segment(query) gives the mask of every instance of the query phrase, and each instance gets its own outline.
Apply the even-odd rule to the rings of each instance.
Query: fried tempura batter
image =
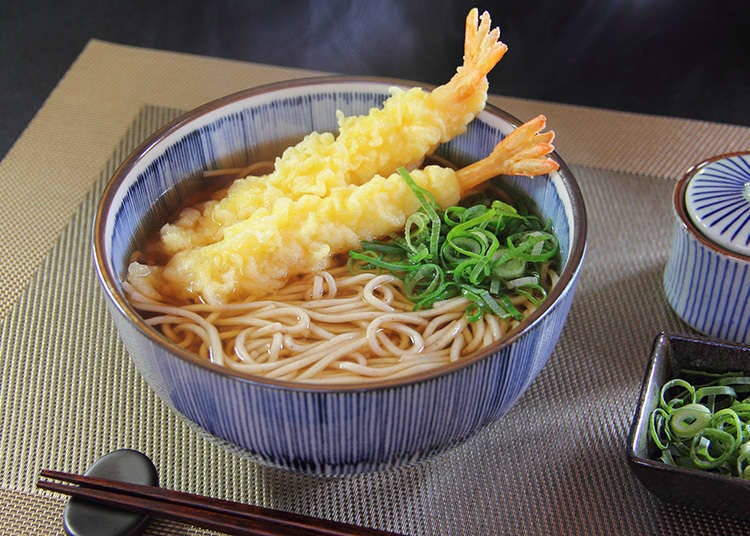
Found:
[[[203,301],[216,304],[262,296],[282,287],[290,276],[326,269],[334,255],[358,247],[361,241],[384,236],[402,229],[408,216],[420,208],[419,202],[399,173],[385,177],[378,175],[360,185],[350,184],[331,188],[325,196],[310,194],[278,198],[271,207],[259,207],[245,219],[223,229],[223,239],[211,244],[182,251],[173,256],[165,267],[147,267],[137,264],[130,265],[129,282],[144,295]],[[458,204],[462,193],[496,175],[508,173],[534,175],[550,172],[558,167],[557,163],[545,156],[552,151],[553,132],[539,134],[545,125],[545,116],[539,116],[516,130],[497,145],[488,157],[457,171],[439,166],[431,166],[411,172],[415,182],[432,193],[442,208]]]
[[[346,117],[338,112],[339,134],[311,133],[276,159],[273,172],[263,177],[247,177],[236,181],[222,200],[209,202],[201,207],[199,213],[194,208],[181,215],[175,223],[164,226],[161,232],[164,249],[170,254],[219,241],[226,227],[246,218],[260,207],[270,207],[278,198],[296,199],[305,195],[325,196],[334,188],[351,184],[360,185],[376,175],[388,176],[401,166],[410,168],[418,164],[439,145],[464,132],[471,120],[485,107],[488,87],[487,74],[505,54],[507,46],[499,40],[499,29],[491,29],[490,15],[485,12],[479,18],[477,9],[472,9],[466,20],[463,64],[449,82],[429,92],[419,88],[405,90],[394,88],[382,108],[374,108],[365,116]]]

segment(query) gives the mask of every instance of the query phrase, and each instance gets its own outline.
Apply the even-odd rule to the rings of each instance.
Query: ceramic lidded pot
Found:
[[[664,287],[669,304],[686,323],[699,332],[712,337],[750,345],[750,151],[720,155],[708,159],[689,169],[675,187],[673,201],[675,219],[672,249],[664,274]]]

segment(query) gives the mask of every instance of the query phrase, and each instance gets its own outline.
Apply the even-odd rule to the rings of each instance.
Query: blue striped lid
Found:
[[[716,244],[730,251],[743,255],[750,256],[750,154],[735,154],[710,161],[698,170],[688,184],[685,194],[685,206],[690,219],[704,236]]]

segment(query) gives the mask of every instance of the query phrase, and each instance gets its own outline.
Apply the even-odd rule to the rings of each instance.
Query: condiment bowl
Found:
[[[647,489],[665,503],[674,503],[689,507],[727,514],[741,519],[750,520],[750,480],[703,470],[668,464],[659,460],[659,450],[650,436],[649,419],[652,412],[659,406],[660,392],[665,383],[686,373],[702,372],[712,374],[735,372],[750,375],[750,347],[733,343],[703,338],[661,333],[656,337],[644,376],[639,399],[632,422],[627,447],[627,458],[631,470]]]
[[[561,252],[560,280],[540,307],[505,340],[443,368],[402,379],[361,384],[314,385],[247,376],[213,364],[173,344],[147,324],[127,300],[122,283],[130,254],[148,231],[175,211],[205,169],[241,166],[260,159],[270,159],[311,131],[337,131],[336,110],[349,115],[364,114],[387,99],[391,86],[413,86],[406,81],[368,78],[323,77],[292,81],[246,90],[201,106],[159,130],[122,163],[105,189],[94,223],[93,254],[98,276],[114,321],[136,367],[156,394],[203,433],[234,451],[269,465],[309,474],[338,476],[387,469],[418,461],[461,443],[506,413],[543,368],[558,341],[572,301],[584,255],[586,239],[586,212],[576,179],[558,155],[552,155],[560,164],[559,171],[538,178],[508,177],[504,180],[527,194],[558,235]],[[521,122],[489,104],[461,135],[438,149],[441,155],[461,166],[482,158]]]

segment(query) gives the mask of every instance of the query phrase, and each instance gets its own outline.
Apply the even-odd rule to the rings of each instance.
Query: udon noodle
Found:
[[[174,343],[216,363],[244,373],[283,380],[334,383],[398,378],[446,365],[502,339],[519,321],[486,314],[477,322],[468,322],[465,312],[468,304],[467,298],[457,297],[437,303],[430,309],[414,311],[414,305],[404,294],[403,282],[392,274],[354,273],[345,265],[321,272],[304,276],[290,283],[270,299],[220,305],[194,304],[175,306],[147,298],[126,284],[133,306],[147,315],[146,322],[158,329]],[[536,308],[527,299],[517,296],[512,302],[526,316]],[[547,287],[553,285],[558,275],[547,269],[543,275]]]

